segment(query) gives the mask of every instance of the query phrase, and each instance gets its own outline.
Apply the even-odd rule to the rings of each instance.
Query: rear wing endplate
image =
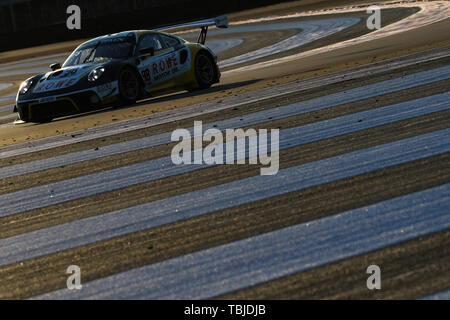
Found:
[[[215,26],[219,28],[228,28],[228,19],[227,15],[223,15],[216,18],[200,20],[199,21],[191,22],[186,23],[177,25],[164,27],[156,29],[158,31],[171,31],[179,29],[187,28],[200,27],[201,29],[197,42],[203,44],[205,44],[208,28],[210,26]]]

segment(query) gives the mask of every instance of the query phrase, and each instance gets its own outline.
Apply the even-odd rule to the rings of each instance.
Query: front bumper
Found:
[[[21,120],[26,121],[37,122],[52,118],[94,110],[111,103],[117,98],[117,89],[114,85],[110,85],[104,90],[99,91],[98,87],[78,92],[44,97],[22,101],[18,100],[16,103],[17,111]]]

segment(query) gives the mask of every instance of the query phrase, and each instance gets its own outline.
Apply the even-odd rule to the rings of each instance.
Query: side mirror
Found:
[[[61,64],[59,63],[53,63],[55,64],[51,64],[50,67],[52,71],[53,71],[57,70],[61,68]]]
[[[146,48],[139,51],[139,52],[141,55],[145,55],[150,54],[152,56],[154,56],[155,52],[155,49],[152,47],[148,47],[150,48]]]

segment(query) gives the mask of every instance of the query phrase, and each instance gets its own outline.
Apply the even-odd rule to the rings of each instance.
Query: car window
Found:
[[[100,45],[96,50],[95,54],[95,58],[103,57],[108,58],[124,58],[129,56],[131,50],[132,50],[133,46],[132,44],[127,42],[111,44]]]
[[[63,66],[64,67],[77,65],[94,61],[98,62],[111,59],[124,59],[129,57],[134,47],[133,43],[129,42],[125,39],[118,38],[113,40],[105,40],[98,42],[94,44],[90,44],[86,46],[82,46],[73,52],[69,58],[66,61]]]
[[[86,60],[91,53],[91,50],[81,49],[73,52],[63,65],[63,67],[76,65],[81,64]]]
[[[156,34],[147,34],[149,35],[144,35],[140,40],[138,47],[138,50],[146,49],[152,47],[157,51],[161,50],[165,47],[164,46],[160,37]]]
[[[161,35],[161,37],[165,43],[167,47],[170,47],[175,48],[180,45],[180,41],[177,38],[169,36],[163,35]]]

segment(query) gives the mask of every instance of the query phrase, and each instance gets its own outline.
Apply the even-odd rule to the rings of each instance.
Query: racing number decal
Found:
[[[145,82],[150,83],[151,81],[150,71],[149,68],[146,68],[141,71],[141,74]]]

